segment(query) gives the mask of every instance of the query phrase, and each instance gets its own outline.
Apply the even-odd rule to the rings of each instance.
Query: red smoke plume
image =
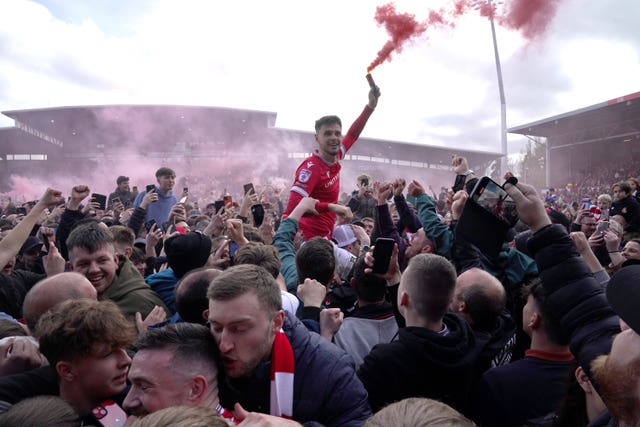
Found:
[[[496,22],[507,28],[520,31],[525,38],[531,40],[543,34],[554,17],[558,7],[560,0],[512,0],[505,4],[505,13],[501,16],[496,17]]]
[[[379,26],[384,26],[391,38],[389,39],[378,53],[376,58],[367,69],[368,73],[383,62],[391,59],[394,52],[401,52],[404,44],[409,40],[421,35],[431,26],[447,26],[453,28],[458,18],[470,11],[477,10],[481,16],[494,19],[496,23],[510,29],[520,31],[525,38],[531,40],[543,34],[556,13],[560,0],[506,0],[501,12],[497,12],[495,4],[485,0],[453,0],[450,9],[430,10],[428,17],[424,22],[418,22],[413,14],[403,13],[397,13],[393,3],[389,3],[376,8],[375,20]]]
[[[403,44],[411,38],[420,35],[425,32],[428,26],[426,22],[422,23],[417,22],[414,15],[410,14],[400,14],[396,12],[394,3],[390,3],[376,8],[375,20],[379,26],[383,25],[391,37],[378,53],[376,58],[369,66],[367,70],[369,72],[386,60],[391,60],[391,55],[394,51],[401,52]]]

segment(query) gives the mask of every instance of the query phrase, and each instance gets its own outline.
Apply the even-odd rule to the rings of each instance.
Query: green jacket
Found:
[[[281,267],[280,271],[284,278],[288,293],[296,294],[298,284],[298,278],[297,269],[295,261],[296,253],[293,241],[298,229],[298,222],[290,217],[281,222],[276,233],[273,238],[272,243],[278,250],[281,263]]]
[[[116,277],[109,287],[103,293],[98,296],[98,300],[111,300],[119,307],[128,320],[135,322],[135,313],[139,311],[144,319],[156,305],[162,307],[169,317],[171,314],[161,299],[145,282],[140,274],[129,260],[125,258],[121,260],[119,269],[116,273]]]

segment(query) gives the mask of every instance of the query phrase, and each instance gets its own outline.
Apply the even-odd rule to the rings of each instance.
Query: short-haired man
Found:
[[[96,289],[99,300],[112,300],[122,311],[127,318],[134,321],[136,313],[140,312],[144,318],[156,306],[161,306],[166,312],[170,314],[160,298],[146,283],[134,266],[126,257],[119,257],[115,252],[113,238],[108,230],[94,223],[79,226],[71,232],[66,242],[73,271],[77,272],[85,276]]]
[[[174,171],[167,167],[161,167],[155,173],[157,184],[152,192],[156,193],[151,202],[146,208],[145,224],[154,219],[159,227],[168,220],[173,206],[177,203],[177,199],[172,192],[175,182],[176,175]],[[147,193],[144,189],[137,196],[133,204],[133,208],[138,208]]]
[[[580,210],[571,226],[571,231],[580,231],[584,233],[587,238],[588,238],[595,232],[597,227],[597,223],[596,219],[590,211],[586,210]]]
[[[376,201],[373,197],[372,185],[373,183],[371,177],[365,173],[357,177],[357,190],[352,191],[352,195],[347,204],[356,218],[373,217],[376,207]]]
[[[204,325],[207,321],[208,315],[208,302],[207,293],[209,285],[213,279],[219,275],[221,271],[216,269],[203,267],[203,268],[193,270],[186,274],[177,284],[175,290],[175,305],[177,313],[183,321],[187,322],[200,324]]]
[[[501,282],[495,277],[484,270],[474,267],[465,271],[457,277],[453,300],[450,305],[450,309],[464,318],[474,331],[478,347],[482,349],[479,355],[477,372],[478,376],[491,367],[503,365],[510,362],[515,339],[516,328],[514,320],[505,309],[506,303],[506,292]]]
[[[212,334],[218,346],[225,377],[220,383],[220,401],[224,407],[233,407],[237,402],[247,410],[281,416],[291,417],[298,422],[316,421],[327,426],[361,426],[370,414],[365,391],[355,374],[351,357],[316,334],[310,333],[300,321],[282,310],[280,291],[276,282],[263,268],[252,265],[241,265],[229,268],[212,281],[208,294],[209,300],[209,321]]]
[[[122,406],[134,416],[142,416],[172,406],[201,406],[216,411],[227,418],[231,418],[231,414],[219,405],[217,381],[217,352],[216,343],[206,326],[188,323],[178,323],[147,331],[137,339],[133,346],[137,351],[132,361],[128,376],[131,386]]]
[[[455,290],[456,274],[454,266],[443,257],[431,254],[420,254],[411,259],[407,268],[401,276],[397,300],[400,312],[406,321],[406,327],[399,330],[398,340],[391,343],[378,345],[366,356],[358,371],[358,375],[368,392],[370,404],[375,411],[390,403],[410,397],[426,397],[440,400],[462,412],[466,412],[476,358],[477,349],[473,332],[466,322],[458,316],[448,311]]]
[[[133,231],[128,227],[120,225],[115,225],[108,228],[113,237],[114,241],[114,248],[117,254],[130,258],[132,253],[135,240],[135,235]]]
[[[24,300],[23,307],[23,313],[24,319],[28,327],[32,334],[39,319],[44,313],[58,304],[68,300],[83,298],[97,300],[97,294],[96,290],[88,279],[84,276],[78,273],[72,272],[65,272],[50,277],[40,281],[28,291]]]
[[[374,228],[375,224],[375,220],[371,217],[365,217],[361,219],[361,220],[363,224],[363,227],[367,235],[371,236],[371,234]]]
[[[283,277],[280,271],[281,263],[279,258],[277,249],[273,246],[255,242],[250,242],[241,247],[236,253],[234,257],[234,265],[248,264],[257,265],[265,268],[274,279],[276,279],[281,291],[283,309],[295,315],[299,306],[299,301],[297,297],[286,290],[286,285]]]
[[[108,197],[107,210],[111,210],[113,208],[114,198],[117,202],[117,198],[122,203],[124,209],[131,207],[134,200],[134,196],[129,187],[129,177],[125,176],[119,176],[116,181],[117,187],[114,192],[110,193]]]
[[[319,148],[309,157],[305,159],[297,169],[285,212],[290,214],[303,197],[311,197],[320,201],[315,207],[321,215],[311,216],[306,216],[300,219],[299,225],[307,241],[313,236],[329,237],[334,225],[336,212],[343,212],[344,207],[337,204],[339,195],[341,166],[339,162],[356,141],[377,105],[379,94],[379,90],[371,88],[367,105],[343,138],[341,120],[336,116],[325,116],[317,120],[315,126],[315,139]]]
[[[531,348],[524,353],[526,357],[509,364],[488,370],[481,378],[474,401],[474,416],[480,425],[501,426],[526,425],[528,421],[544,417],[556,410],[565,394],[565,384],[574,364],[574,359],[566,343],[561,340],[557,332],[549,321],[548,306],[546,302],[546,293],[540,282],[536,281],[526,289],[527,295],[527,302],[523,309],[523,329],[531,338]]]
[[[85,299],[64,302],[42,316],[35,328],[41,351],[58,375],[60,397],[69,402],[81,416],[91,420],[91,410],[103,402],[122,392],[126,386],[127,371],[131,362],[125,348],[132,342],[135,335],[133,326],[125,319],[116,305],[108,301],[101,302]]]

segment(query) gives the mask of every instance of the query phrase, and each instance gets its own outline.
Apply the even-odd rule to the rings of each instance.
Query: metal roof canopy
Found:
[[[548,145],[551,150],[574,145],[624,138],[640,134],[640,91],[632,94],[613,99],[576,110],[508,129],[509,133],[548,138]]]
[[[619,156],[621,151],[617,149],[632,141],[640,142],[640,91],[583,108],[527,124],[507,129],[511,133],[546,138],[546,186],[552,185],[552,172],[556,181],[566,181],[573,176],[574,168],[579,169],[589,165],[584,162],[598,156],[610,157],[615,154]],[[575,149],[581,145],[585,146],[580,148],[580,155],[576,156]],[[610,150],[602,149],[609,146]],[[629,149],[624,148],[622,152]],[[551,153],[556,150],[556,154]]]

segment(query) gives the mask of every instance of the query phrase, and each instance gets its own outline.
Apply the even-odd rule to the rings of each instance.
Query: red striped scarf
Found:
[[[271,371],[270,413],[272,415],[290,419],[292,418],[294,379],[294,354],[290,343],[282,328],[276,335],[274,341],[272,350]]]

